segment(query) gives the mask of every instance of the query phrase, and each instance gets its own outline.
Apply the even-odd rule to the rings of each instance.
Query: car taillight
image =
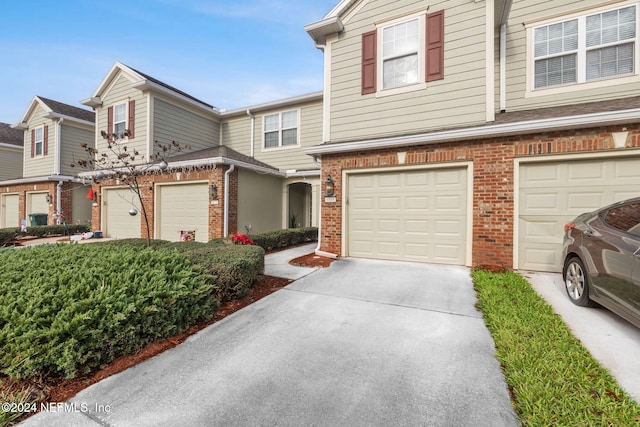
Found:
[[[575,229],[575,224],[571,222],[564,225],[564,231],[565,233],[571,230]]]

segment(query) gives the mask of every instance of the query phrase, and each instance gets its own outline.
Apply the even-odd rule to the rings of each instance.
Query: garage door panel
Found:
[[[524,164],[520,166],[518,237],[518,268],[543,271],[561,271],[561,254],[563,239],[563,226],[581,213],[588,212],[615,202],[637,196],[640,192],[640,158],[611,158],[581,161],[577,160],[552,162],[541,164]],[[548,177],[541,176],[548,172]]]
[[[434,197],[434,204],[436,211],[441,212],[460,212],[464,208],[466,200],[460,195],[456,195],[442,196],[438,195]]]
[[[158,224],[158,238],[165,240],[174,241],[180,240],[181,231],[195,230],[196,241],[208,242],[209,191],[207,183],[192,183],[188,184],[168,185],[158,186],[157,191],[158,195],[156,216]]]
[[[132,216],[128,213],[132,208],[136,208],[140,213],[141,210],[138,198],[129,188],[120,188],[116,189],[105,189],[103,193],[104,220],[103,231],[106,237],[119,239],[130,238],[141,238],[141,223],[142,213]]]
[[[19,227],[19,194],[0,195],[0,200],[1,204],[0,209],[0,228]]]
[[[347,254],[351,256],[387,259],[464,264],[466,253],[466,168],[442,169],[433,169],[356,174],[349,176],[348,187]],[[365,196],[371,201],[365,210],[360,200]],[[439,254],[435,246],[440,245],[445,254]],[[452,251],[459,252],[452,256]]]

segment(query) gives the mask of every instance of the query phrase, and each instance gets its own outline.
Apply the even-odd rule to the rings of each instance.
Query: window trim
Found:
[[[376,53],[376,84],[378,89],[376,91],[376,97],[380,97],[426,89],[426,20],[427,10],[423,10],[407,15],[376,23],[377,40]],[[419,39],[419,45],[417,49],[418,74],[416,82],[396,87],[384,88],[384,65],[383,46],[384,42],[383,33],[385,29],[393,26],[418,19]]]
[[[546,96],[627,84],[640,82],[640,56],[638,52],[640,44],[640,2],[627,0],[622,2],[608,4],[594,8],[582,8],[571,13],[558,14],[543,20],[525,23],[526,33],[526,88],[525,97]],[[579,27],[578,53],[576,77],[577,82],[561,85],[556,85],[547,87],[535,88],[535,44],[534,31],[538,28],[575,19],[585,21],[586,17],[610,11],[622,9],[631,6],[636,6],[636,37],[632,40],[635,44],[634,55],[634,73],[591,80],[586,80],[586,55],[587,49],[585,40],[586,36],[585,27]]]
[[[33,132],[34,138],[33,142],[34,148],[34,158],[44,157],[44,125],[34,128],[34,134]],[[37,139],[38,131],[40,131],[40,138],[39,140]],[[40,146],[40,152],[38,155],[38,143]]]
[[[282,110],[265,114],[261,117],[262,123],[262,128],[261,132],[262,136],[262,151],[268,151],[282,149],[299,148],[301,144],[300,140],[301,130],[301,109],[299,108]],[[282,123],[282,115],[290,112],[296,112],[296,144],[283,145],[283,131],[294,129],[292,128],[283,128]],[[266,147],[266,134],[267,132],[265,128],[266,124],[266,117],[278,115],[278,146]],[[276,132],[272,130],[268,132]]]
[[[113,126],[112,133],[117,135],[116,132],[116,123],[120,123],[124,122],[124,128],[125,132],[128,128],[129,114],[129,100],[122,100],[124,101],[117,102],[112,105],[113,109]],[[119,105],[124,105],[124,121],[120,121],[116,122],[116,107],[121,106]],[[128,136],[124,136],[121,138],[116,137],[115,140],[117,142],[122,142],[128,140]]]

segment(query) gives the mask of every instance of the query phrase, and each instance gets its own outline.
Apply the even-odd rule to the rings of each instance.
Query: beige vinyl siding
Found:
[[[245,233],[246,231],[245,226],[251,228],[251,233],[255,234],[282,228],[282,207],[283,187],[282,180],[277,177],[269,175],[259,174],[244,170],[240,170],[238,177],[238,212],[237,231]],[[230,234],[236,230],[229,230]]]
[[[4,148],[0,148],[0,180],[7,180],[22,177],[23,171],[23,152],[22,147],[16,147],[16,149],[3,147]]]
[[[275,110],[263,111],[254,113],[255,118],[254,141],[254,158],[276,168],[289,170],[293,169],[300,170],[319,169],[318,165],[314,163],[312,157],[304,153],[304,149],[322,143],[322,100],[303,104],[296,106],[291,106]],[[298,110],[299,144],[294,146],[272,148],[264,149],[263,120],[264,116],[280,112],[290,111],[291,110]],[[222,145],[226,146],[246,155],[251,156],[251,118],[247,115],[226,120],[223,125]]]
[[[288,107],[277,111],[260,113],[256,118],[255,135],[255,158],[274,167],[287,170],[290,169],[302,170],[313,169],[319,169],[319,166],[313,162],[313,158],[303,152],[304,148],[322,144],[322,102],[317,102],[296,107]],[[298,123],[299,129],[299,145],[293,146],[272,148],[264,149],[263,120],[265,116],[273,113],[293,110],[296,109],[299,111]]]
[[[57,124],[44,116],[48,113],[38,105],[34,110],[28,121],[28,129],[25,136],[24,157],[24,177],[34,177],[50,175],[54,173],[55,159],[55,143],[57,136]],[[43,156],[31,157],[32,130],[42,126],[48,126],[48,156]]]
[[[154,96],[153,101],[153,139],[163,144],[168,144],[174,141],[183,145],[191,145],[190,151],[197,151],[219,145],[219,123],[212,118],[208,118],[203,115],[190,110],[186,107],[181,107]]]
[[[248,156],[251,154],[251,122],[249,116],[242,116],[238,117],[234,117],[224,120],[222,124],[222,138],[221,145],[227,146],[232,149]]]
[[[100,153],[106,153],[110,154],[103,139],[100,135],[101,131],[107,131],[108,127],[108,108],[119,103],[135,100],[135,111],[134,138],[127,140],[124,143],[129,151],[138,150],[144,156],[146,156],[147,150],[147,96],[137,89],[131,87],[132,82],[120,72],[114,79],[113,83],[110,85],[102,96],[103,105],[96,109],[96,118],[97,148]],[[141,159],[142,163],[146,159]]]
[[[429,5],[429,13],[445,9],[445,79],[427,83],[426,89],[385,96],[361,95],[360,78],[361,37],[363,33],[373,30],[376,22],[412,14],[426,8],[425,2],[404,0],[396,2],[369,1],[347,24],[341,38],[331,46],[332,57],[330,109],[331,141],[338,141],[421,132],[444,127],[483,123],[485,119],[485,62],[484,58],[485,4],[459,0],[453,1],[442,1]]]
[[[76,174],[80,171],[78,167],[71,167],[70,165],[80,159],[87,159],[88,153],[82,148],[81,144],[85,143],[94,146],[94,129],[87,127],[79,127],[69,124],[65,121],[62,125],[61,134],[61,158],[60,173],[63,175],[72,175]]]
[[[537,91],[536,96],[526,97],[527,83],[527,55],[532,55],[527,45],[525,22],[530,23],[589,9],[593,7],[603,6],[604,2],[597,0],[574,1],[570,0],[543,0],[536,2],[513,2],[507,28],[506,98],[507,102],[507,111],[514,111],[533,108],[562,105],[619,98],[629,96],[640,90],[640,79],[632,83],[620,80],[620,83],[597,88],[585,88],[584,85],[575,84],[576,90],[560,93],[541,95],[544,91]],[[638,46],[636,45],[634,54],[638,55]],[[609,79],[604,82],[611,83],[616,79]],[[615,8],[616,4],[611,4],[610,8]]]

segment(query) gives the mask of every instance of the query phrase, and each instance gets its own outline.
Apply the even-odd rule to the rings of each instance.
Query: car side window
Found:
[[[640,237],[640,203],[631,203],[610,209],[606,214],[604,220],[609,226],[634,235]]]

